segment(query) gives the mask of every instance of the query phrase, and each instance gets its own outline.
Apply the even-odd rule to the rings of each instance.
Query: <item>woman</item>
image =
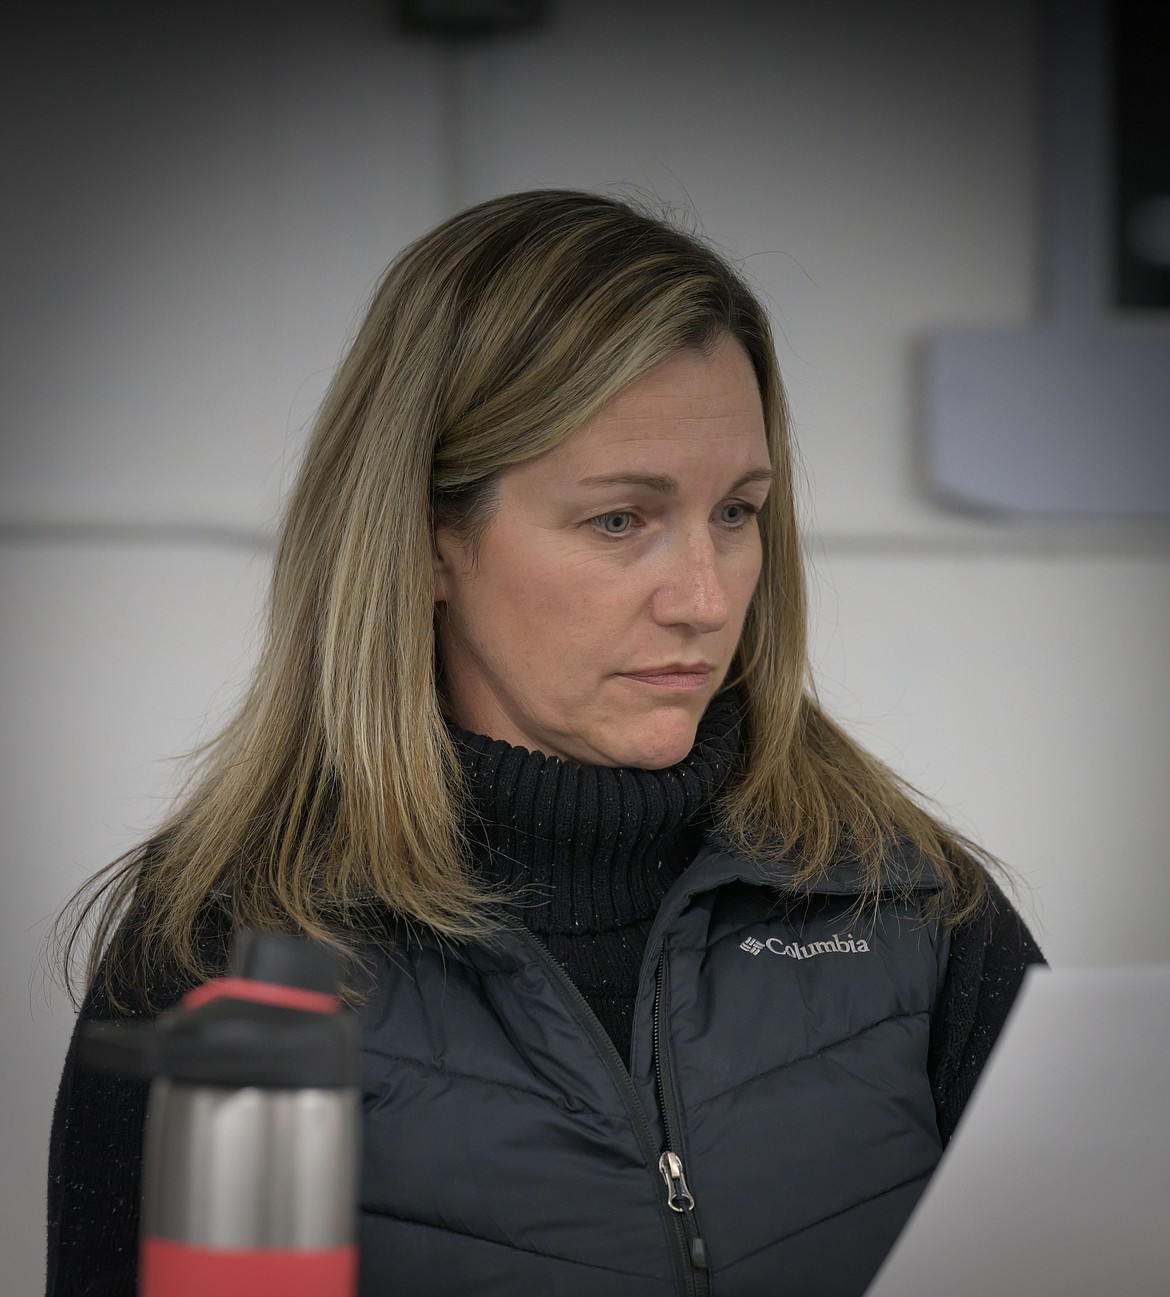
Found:
[[[735,271],[700,241],[617,200],[573,191],[534,191],[491,200],[454,217],[409,247],[390,268],[325,402],[289,501],[275,558],[267,640],[250,691],[171,819],[110,871],[88,908],[99,916],[82,1018],[159,1011],[217,967],[233,923],[300,930],[351,950],[364,1056],[362,1294],[755,1292],[862,1293],[935,1166],[1037,948],[971,845],[936,820],[822,712],[811,690],[788,421],[765,310]],[[78,1072],[71,1049],[58,1100],[50,1164],[50,1293],[132,1292],[143,1088]]]

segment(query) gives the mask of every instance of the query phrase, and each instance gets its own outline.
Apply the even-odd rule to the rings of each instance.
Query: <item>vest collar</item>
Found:
[[[708,842],[699,852],[692,863],[665,896],[654,923],[646,949],[655,950],[663,932],[695,897],[730,883],[739,882],[770,888],[787,897],[837,896],[858,898],[864,890],[862,872],[855,858],[843,855],[836,860],[819,877],[794,883],[799,863],[795,854],[780,855],[773,860],[758,861]],[[941,889],[942,882],[930,861],[908,842],[901,842],[886,862],[882,896],[930,893]]]

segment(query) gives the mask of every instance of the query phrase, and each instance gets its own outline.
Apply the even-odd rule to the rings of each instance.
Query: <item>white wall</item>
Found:
[[[1019,323],[1034,308],[1037,265],[1034,12],[1018,0],[948,7],[924,0],[868,4],[561,0],[544,31],[451,52],[395,33],[375,0],[334,3],[160,6],[84,6],[29,23],[6,79],[10,120],[29,124],[7,147],[19,183],[4,218],[3,473],[0,489],[4,761],[0,915],[3,1095],[0,1172],[5,1291],[23,1297],[41,1287],[44,1154],[54,1089],[73,1015],[34,966],[47,921],[73,887],[152,824],[175,775],[169,761],[221,714],[247,671],[267,561],[265,538],[312,408],[381,268],[404,243],[462,204],[537,184],[639,189],[690,209],[768,293],[806,464],[820,687],[852,728],[1022,874],[1025,906],[1053,960],[1072,965],[1170,959],[1166,776],[1170,763],[1170,534],[1156,528],[1037,528],[944,515],[919,492],[914,348],[929,328],[964,321]]]

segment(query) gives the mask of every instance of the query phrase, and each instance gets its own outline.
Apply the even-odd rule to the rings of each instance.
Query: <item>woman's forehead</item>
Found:
[[[534,488],[560,486],[601,491],[614,486],[641,487],[663,495],[677,494],[681,478],[699,478],[714,485],[717,480],[771,480],[769,449],[758,402],[755,408],[709,412],[701,417],[652,417],[587,423],[546,455],[511,470],[517,478],[526,479]]]
[[[739,344],[729,340],[726,349],[710,357],[687,352],[659,364],[618,393],[565,443],[579,453],[588,453],[590,449],[667,441],[674,437],[710,437],[734,439],[764,434],[763,411],[753,369]]]
[[[760,396],[754,368],[743,346],[734,338],[726,336],[707,352],[687,350],[668,357],[639,376],[620,391],[602,408],[597,418],[624,421],[657,418],[665,410],[683,417],[704,418],[737,406],[747,410],[760,408]]]

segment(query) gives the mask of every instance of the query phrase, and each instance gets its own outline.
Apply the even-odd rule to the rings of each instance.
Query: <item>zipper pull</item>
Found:
[[[667,1187],[669,1207],[674,1211],[681,1213],[693,1210],[694,1200],[685,1178],[681,1159],[674,1151],[666,1150],[659,1159],[659,1168]]]

